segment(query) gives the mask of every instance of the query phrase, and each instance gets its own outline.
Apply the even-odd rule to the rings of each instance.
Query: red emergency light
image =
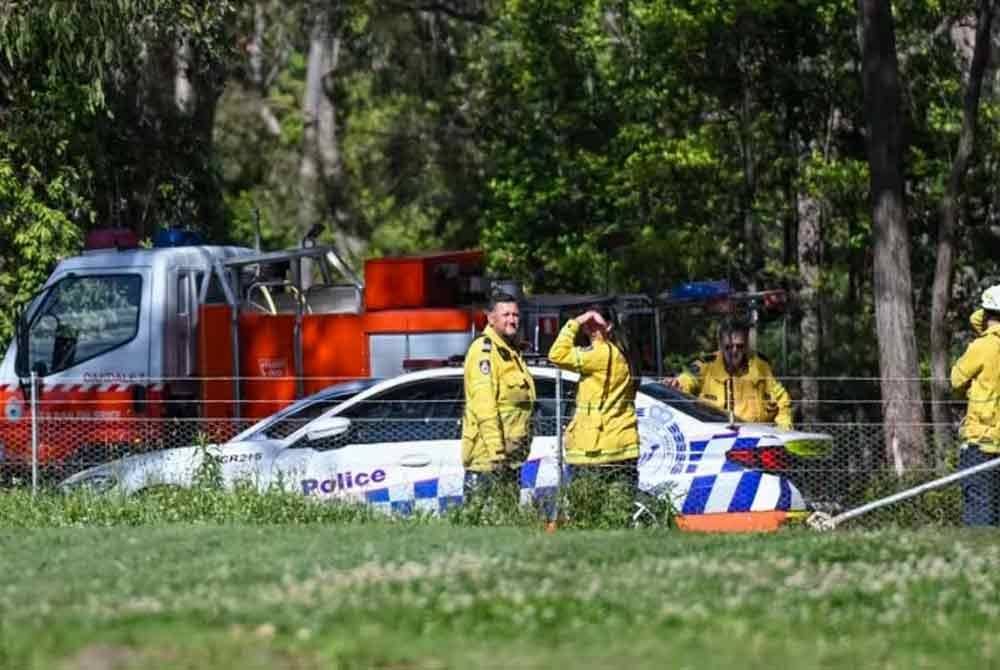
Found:
[[[113,249],[121,250],[130,249],[136,249],[139,245],[137,236],[132,230],[121,228],[105,228],[89,231],[86,236],[84,250]]]
[[[762,470],[770,472],[787,470],[790,465],[790,456],[783,446],[772,446],[774,447],[750,448],[736,448],[728,450],[725,455],[726,459],[752,469]]]

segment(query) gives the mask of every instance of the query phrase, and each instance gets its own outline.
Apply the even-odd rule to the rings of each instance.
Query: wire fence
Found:
[[[172,379],[137,385],[64,380],[59,388],[34,385],[4,390],[5,417],[0,427],[0,473],[6,486],[51,487],[100,466],[115,467],[115,482],[132,491],[153,483],[189,486],[205,453],[215,454],[225,483],[249,478],[262,487],[279,485],[311,497],[356,500],[404,512],[416,509],[437,513],[475,493],[463,464],[461,441],[465,404],[460,371],[414,384],[342,383],[291,405],[281,395],[290,380],[280,379],[273,397],[268,397],[268,378],[249,380],[257,387],[238,412],[231,398],[169,395]],[[521,502],[533,502],[547,516],[572,515],[564,503],[559,510],[556,493],[570,481],[596,478],[604,488],[632,488],[644,511],[665,500],[683,526],[721,530],[732,524],[761,528],[793,522],[817,510],[836,514],[954,472],[959,462],[961,403],[949,404],[955,419],[943,425],[927,423],[890,427],[878,420],[879,400],[863,392],[855,403],[846,398],[848,386],[877,386],[879,380],[838,380],[840,397],[817,402],[823,420],[805,423],[799,405],[794,431],[737,423],[681,394],[657,396],[647,383],[636,398],[640,454],[635,461],[592,466],[567,462],[562,446],[574,412],[575,383],[540,378],[531,418],[534,440],[510,475],[519,487]],[[856,519],[853,524],[961,524],[961,483],[955,483]],[[234,380],[198,380],[202,387]],[[266,412],[251,410],[258,403]]]

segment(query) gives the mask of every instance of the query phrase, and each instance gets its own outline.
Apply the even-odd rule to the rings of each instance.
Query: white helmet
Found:
[[[982,298],[982,308],[988,311],[1000,312],[1000,285],[995,285],[983,291]]]

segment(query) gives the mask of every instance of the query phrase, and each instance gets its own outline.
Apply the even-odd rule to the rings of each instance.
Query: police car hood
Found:
[[[126,492],[134,492],[150,486],[191,486],[198,470],[203,465],[205,453],[220,454],[219,445],[177,447],[176,448],[128,456],[83,470],[62,481],[57,488],[64,491],[88,487],[103,490],[114,488]]]

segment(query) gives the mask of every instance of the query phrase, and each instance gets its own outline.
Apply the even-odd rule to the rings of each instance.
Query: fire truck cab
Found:
[[[158,236],[153,248],[142,248],[128,231],[94,231],[83,254],[62,261],[19,318],[17,332],[0,365],[0,468],[6,475],[26,475],[34,457],[42,471],[59,476],[129,450],[172,446],[209,427],[212,439],[226,439],[251,421],[273,413],[293,400],[347,378],[392,376],[405,370],[408,359],[444,358],[464,353],[475,333],[478,312],[467,305],[482,289],[482,252],[470,251],[368,260],[365,265],[366,282],[352,273],[332,248],[317,246],[263,253],[244,247],[205,245],[184,230]]]

